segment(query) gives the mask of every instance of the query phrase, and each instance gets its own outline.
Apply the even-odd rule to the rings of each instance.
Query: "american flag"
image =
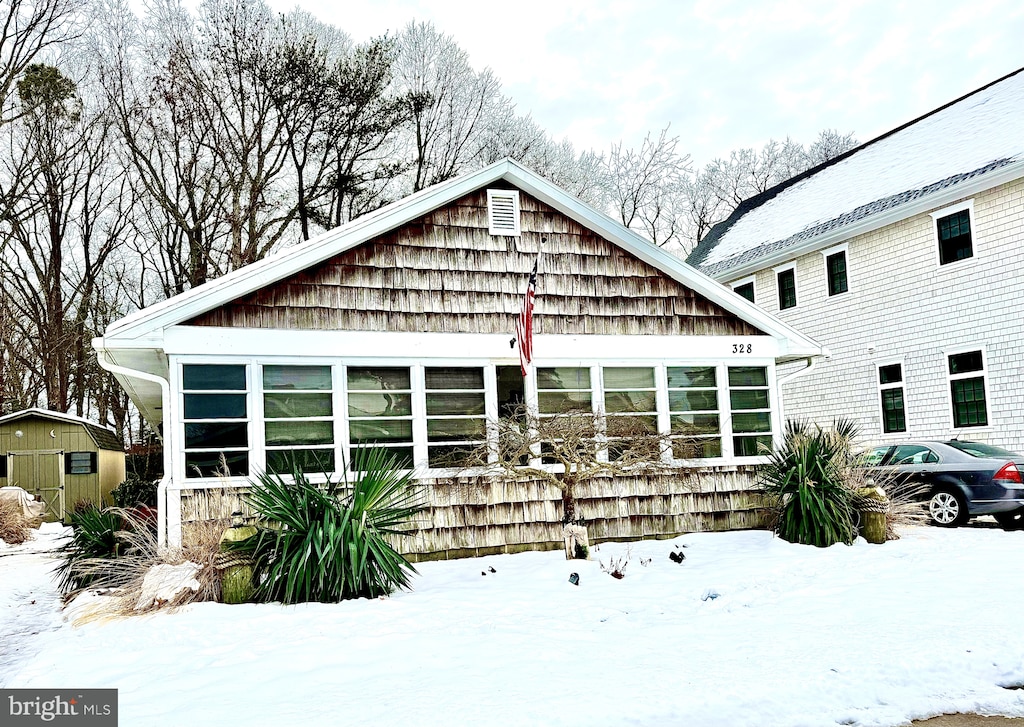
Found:
[[[522,375],[526,376],[533,357],[533,314],[540,250],[529,278],[527,289],[524,298],[523,306],[516,321],[515,330],[519,353]]]

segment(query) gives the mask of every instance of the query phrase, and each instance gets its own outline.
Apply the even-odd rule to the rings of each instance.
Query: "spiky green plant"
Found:
[[[55,571],[61,592],[68,593],[92,584],[99,576],[94,571],[95,562],[117,558],[123,550],[123,544],[117,535],[125,529],[121,511],[111,508],[100,509],[93,504],[73,511],[70,516],[72,538],[61,547],[61,561]]]
[[[826,547],[839,542],[849,544],[857,537],[856,514],[851,502],[853,492],[850,485],[854,462],[850,446],[856,434],[856,426],[848,420],[839,420],[831,431],[799,421],[787,421],[783,443],[769,453],[769,461],[760,469],[759,486],[776,510],[775,528],[780,537],[790,542]]]
[[[376,597],[408,586],[415,567],[388,542],[388,536],[404,534],[407,521],[422,509],[410,472],[403,472],[397,459],[385,449],[356,449],[351,469],[357,473],[352,481],[333,481],[328,475],[324,484],[312,484],[300,468],[294,468],[290,481],[276,474],[262,473],[254,483],[246,500],[261,520],[258,534],[236,547],[252,554],[257,585],[255,599],[290,604],[309,601],[334,602],[349,598]]]

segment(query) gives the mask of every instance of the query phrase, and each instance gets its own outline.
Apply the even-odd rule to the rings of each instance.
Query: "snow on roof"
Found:
[[[723,231],[689,259],[712,275],[780,250],[975,178],[1024,159],[1024,68],[866,144],[794,183],[788,182],[765,194],[766,200],[723,224]]]

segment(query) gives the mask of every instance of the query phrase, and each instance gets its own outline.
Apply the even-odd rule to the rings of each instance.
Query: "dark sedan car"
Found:
[[[916,490],[926,499],[932,521],[939,526],[954,527],[963,525],[974,515],[991,514],[1004,529],[1016,528],[1024,524],[1024,456],[986,444],[956,440],[911,442],[874,448],[864,456],[864,464],[871,469],[876,481],[884,487]]]

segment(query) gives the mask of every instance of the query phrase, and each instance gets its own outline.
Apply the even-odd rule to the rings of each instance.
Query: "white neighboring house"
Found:
[[[863,441],[883,444],[910,438],[964,438],[1024,452],[1024,68],[742,203],[730,218],[715,227],[688,258],[688,262],[827,346],[832,355],[783,391],[788,416],[829,424],[839,416],[857,421]]]
[[[749,492],[758,456],[782,429],[776,365],[800,361],[797,373],[823,352],[819,344],[509,159],[423,191],[313,239],[115,322],[93,343],[101,364],[113,372],[147,420],[163,434],[166,471],[159,492],[161,539],[174,545],[190,521],[230,514],[249,479],[262,470],[289,472],[288,458],[341,471],[355,446],[385,445],[408,464],[430,491],[430,507],[408,549],[427,558],[561,545],[560,494],[546,487],[487,484],[458,490],[449,482],[460,473],[439,466],[454,450],[484,442],[503,405],[523,402],[545,414],[577,406],[639,415],[678,439],[672,475],[654,484],[636,477],[602,484],[579,499],[596,540],[757,525],[764,505]],[[543,242],[535,315],[534,364],[524,378],[511,340],[531,269]],[[216,475],[222,460],[231,475]]]

